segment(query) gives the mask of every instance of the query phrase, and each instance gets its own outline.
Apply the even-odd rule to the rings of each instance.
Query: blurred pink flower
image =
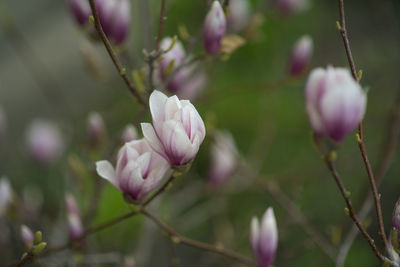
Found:
[[[310,36],[306,35],[300,38],[295,44],[292,51],[289,61],[289,71],[291,75],[296,76],[302,74],[306,68],[309,64],[310,63],[313,51],[313,41]]]
[[[223,10],[219,1],[215,0],[212,4],[211,8],[206,16],[203,28],[204,44],[204,49],[210,54],[215,54],[219,52],[221,47],[221,40],[225,33],[226,29],[226,18]]]
[[[68,193],[65,197],[67,212],[68,228],[69,232],[69,236],[71,240],[78,240],[82,237],[84,233],[84,229],[82,223],[80,213],[75,199],[73,195]]]

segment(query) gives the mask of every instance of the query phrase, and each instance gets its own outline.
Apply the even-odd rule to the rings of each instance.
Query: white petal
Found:
[[[101,160],[103,161],[97,161],[96,164],[96,170],[98,174],[98,175],[107,180],[113,185],[118,188],[118,182],[115,171],[113,167],[110,162],[106,160]]]
[[[164,123],[162,141],[164,145],[166,153],[171,163],[172,164],[179,165],[188,163],[184,161],[185,154],[186,155],[192,151],[192,145],[181,123],[176,121],[171,120]]]
[[[154,90],[150,96],[149,103],[152,116],[153,122],[161,122],[165,120],[165,105],[168,98],[166,95],[161,92],[157,90]]]
[[[171,120],[174,119],[180,119],[180,117],[177,118],[176,115],[178,112],[182,107],[180,102],[177,96],[175,95],[167,99],[165,106],[165,121]]]
[[[142,131],[144,136],[148,143],[151,147],[153,149],[162,156],[167,159],[167,157],[164,151],[164,148],[158,137],[155,132],[153,126],[149,123],[141,123]]]

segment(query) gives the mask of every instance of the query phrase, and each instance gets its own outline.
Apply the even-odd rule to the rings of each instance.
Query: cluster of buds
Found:
[[[195,157],[202,142],[205,136],[205,126],[199,114],[192,104],[187,100],[180,100],[175,96],[169,97],[158,91],[153,91],[150,97],[150,108],[153,120],[153,125],[149,123],[141,123],[142,129],[145,138],[128,142],[122,147],[118,153],[116,166],[115,169],[110,162],[105,160],[99,161],[96,164],[97,174],[107,180],[124,194],[129,201],[141,201],[146,197],[147,193],[155,188],[169,169],[171,165],[176,166],[188,164]]]
[[[318,68],[312,71],[308,79],[306,86],[306,110],[312,128],[317,136],[326,136],[337,142],[342,141],[361,121],[364,115],[366,107],[366,95],[359,84],[353,79],[348,69],[328,67],[327,69]]]
[[[94,146],[98,146],[103,140],[105,136],[106,130],[104,121],[102,117],[99,113],[95,112],[91,112],[88,117],[87,122],[87,128],[89,140],[90,144]]]
[[[130,0],[96,0],[95,4],[99,17],[102,28],[107,37],[111,40],[116,44],[121,44],[126,40],[129,30],[129,26],[131,17],[130,10]],[[79,25],[84,26],[89,22],[89,18],[92,14],[90,6],[88,0],[68,0],[69,5],[73,15]]]
[[[305,35],[300,38],[295,44],[292,51],[289,61],[289,71],[290,75],[295,76],[302,74],[306,68],[309,64],[312,56],[313,50],[313,42],[311,37],[307,35]]]
[[[25,225],[21,225],[20,232],[22,241],[26,252],[23,254],[22,259],[23,259],[29,255],[30,256],[36,256],[40,254],[46,247],[47,243],[42,241],[42,231],[37,231],[34,235],[31,229]]]
[[[70,240],[78,240],[82,237],[84,233],[84,229],[82,223],[80,213],[75,199],[72,194],[67,194],[65,197],[66,208],[67,212],[67,220],[68,224],[69,236]]]
[[[253,217],[251,224],[251,243],[254,255],[256,260],[259,267],[267,267],[273,264],[275,257],[277,248],[278,240],[278,233],[276,221],[273,210],[270,206],[266,211],[263,216],[261,221],[261,225],[256,217]]]
[[[29,127],[26,134],[26,141],[29,153],[32,158],[37,162],[43,164],[48,164],[58,159],[61,155],[63,151],[63,140],[60,132],[58,128],[53,124],[49,122],[42,120],[37,119],[32,122]]]
[[[221,47],[221,41],[223,36],[225,35],[227,24],[226,18],[224,12],[221,5],[219,1],[215,0],[212,5],[205,19],[203,30],[204,46],[205,51],[210,54],[216,54],[220,51]]]
[[[229,32],[233,33],[237,33],[243,31],[249,23],[250,19],[251,11],[250,1],[248,0],[230,0],[229,3],[229,9],[228,13],[226,17],[227,21],[227,28]]]
[[[211,165],[209,175],[210,182],[214,185],[220,185],[224,183],[233,173],[237,166],[238,156],[238,152],[235,145],[232,135],[230,133],[217,131],[215,134],[215,139],[211,148]]]

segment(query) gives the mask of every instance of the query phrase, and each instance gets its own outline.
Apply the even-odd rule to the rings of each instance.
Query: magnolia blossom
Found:
[[[104,121],[100,114],[96,112],[91,112],[88,117],[87,124],[87,128],[90,141],[94,144],[99,144],[103,138],[105,134],[105,126]]]
[[[69,236],[71,240],[75,240],[79,239],[83,236],[84,232],[84,229],[82,223],[80,213],[75,199],[72,194],[67,194],[65,198],[67,211],[68,227],[69,232]]]
[[[229,177],[234,171],[237,165],[238,154],[233,138],[231,134],[226,132],[216,132],[215,136],[215,140],[211,148],[211,166],[209,174],[210,180],[212,184],[217,185],[221,184],[226,181]]]
[[[328,67],[326,70],[321,68],[314,69],[309,76],[306,86],[306,109],[312,128],[317,135],[323,136],[327,136],[338,142],[342,141],[360,122],[364,115],[366,107],[366,95],[358,83],[352,77],[347,69]]]
[[[57,159],[61,156],[63,149],[63,142],[61,134],[59,130],[56,126],[49,122],[42,120],[37,119],[32,122],[29,127],[26,134],[26,140],[29,152],[33,159],[40,163],[45,164],[49,163]]]
[[[278,241],[278,232],[275,218],[273,208],[269,207],[264,214],[260,226],[258,219],[255,217],[252,218],[251,225],[251,243],[253,251],[255,257],[259,267],[265,267],[270,266],[274,262]]]
[[[295,76],[301,74],[305,69],[309,63],[310,62],[313,51],[313,42],[310,36],[306,35],[300,38],[295,44],[292,51],[289,62],[289,71],[291,75]]]
[[[149,99],[153,125],[146,123],[141,124],[144,136],[148,141],[152,148],[170,162],[171,165],[184,165],[193,160],[197,153],[200,145],[203,141],[206,133],[204,123],[197,111],[195,107],[191,104],[189,100],[179,100],[177,96],[168,97],[159,91],[154,90]]]
[[[392,220],[392,224],[395,229],[399,232],[400,232],[400,198],[399,198],[396,203],[393,211]]]
[[[88,0],[67,0],[68,4],[75,19],[78,24],[83,25],[87,24],[89,20],[89,16],[91,15],[91,11],[90,7],[89,2]]]
[[[118,154],[116,168],[114,169],[110,162],[105,160],[96,162],[96,169],[98,174],[124,193],[125,194],[134,200],[140,201],[145,197],[147,193],[156,187],[169,168],[168,162],[159,155],[153,151],[145,139],[138,140],[135,140],[125,144],[120,150]]]
[[[137,130],[135,126],[131,124],[128,124],[124,129],[121,138],[123,143],[126,143],[137,139],[138,137],[138,135]]]
[[[12,189],[9,181],[6,177],[2,177],[0,180],[0,218],[3,217],[12,201],[13,195]]]
[[[22,240],[25,248],[28,250],[32,247],[34,239],[34,235],[30,228],[25,225],[21,225],[20,231]]]
[[[6,133],[7,127],[7,123],[6,116],[2,108],[0,106],[0,143],[4,137]]]
[[[305,10],[309,7],[309,0],[276,0],[276,5],[279,10],[280,11],[285,14],[290,14],[297,13],[301,12]]]
[[[221,40],[225,33],[226,29],[226,20],[224,12],[219,2],[220,1],[215,0],[212,5],[210,10],[207,15],[205,21],[203,28],[204,42],[204,47],[207,52],[211,54],[215,54],[219,52],[221,47]]]
[[[242,31],[246,27],[250,20],[251,10],[250,1],[248,0],[230,0],[229,3],[229,11],[227,17],[227,26],[229,31],[233,33],[236,33]]]

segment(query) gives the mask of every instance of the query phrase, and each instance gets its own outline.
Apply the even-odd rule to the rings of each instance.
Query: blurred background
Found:
[[[304,85],[310,68],[327,66],[348,67],[342,40],[336,26],[339,17],[337,1],[312,1],[305,10],[288,14],[278,10],[272,1],[250,1],[252,15],[250,28],[240,34],[247,42],[227,57],[200,61],[208,80],[200,97],[192,101],[208,127],[230,131],[246,168],[235,172],[223,186],[213,187],[208,181],[211,139],[207,136],[190,171],[179,179],[170,190],[151,205],[151,211],[183,235],[205,242],[222,245],[252,257],[249,235],[250,221],[253,216],[261,217],[268,206],[274,207],[279,231],[279,243],[275,266],[335,266],[337,252],[352,224],[344,212],[344,203],[330,175],[311,141],[311,132],[304,108]],[[0,0],[0,104],[7,120],[6,134],[0,139],[0,175],[8,177],[17,200],[0,223],[0,265],[11,263],[23,254],[19,231],[21,223],[41,232],[50,247],[66,243],[68,236],[65,213],[64,193],[71,192],[77,199],[84,219],[94,225],[129,211],[119,191],[94,174],[94,162],[107,158],[113,163],[121,143],[120,137],[126,125],[132,123],[139,128],[140,121],[150,122],[151,118],[147,110],[142,117],[138,102],[134,99],[117,73],[102,44],[88,37],[87,31],[77,26],[65,1],[36,0],[30,1]],[[388,123],[400,91],[400,13],[398,0],[379,1],[375,0],[353,1],[345,1],[348,32],[357,68],[363,70],[362,86],[368,89],[368,106],[365,121],[366,146],[374,169],[380,161],[388,133]],[[124,266],[133,257],[137,266],[242,266],[229,259],[172,242],[150,221],[138,216],[87,238],[82,251],[67,250],[44,258],[31,266]],[[144,67],[142,49],[154,50],[161,1],[131,0],[132,16],[128,40],[116,49],[128,71]],[[368,180],[354,136],[350,135],[341,145],[338,154],[337,166],[357,211],[368,189]],[[208,7],[207,1],[189,1],[167,0],[164,36],[178,35],[183,26],[192,37],[200,32]],[[31,122],[38,119],[49,121],[58,127],[62,142],[59,157],[47,165],[33,160],[27,144]],[[399,159],[397,153],[380,189],[386,230],[390,230],[392,210],[400,192]],[[314,52],[310,67],[301,76],[289,77],[288,61],[294,43],[305,34],[310,35],[314,42]],[[378,266],[379,262],[364,240],[358,235],[349,251],[345,266]],[[102,148],[91,149],[87,126],[88,113],[96,111],[103,117],[107,133]],[[295,215],[282,205],[282,195],[291,200],[306,218],[331,252],[327,253],[296,221]],[[372,211],[364,223],[380,247],[375,215]],[[280,190],[277,197],[259,185],[272,182]],[[202,53],[201,42],[193,50],[194,56]],[[181,39],[186,48],[190,45]]]

